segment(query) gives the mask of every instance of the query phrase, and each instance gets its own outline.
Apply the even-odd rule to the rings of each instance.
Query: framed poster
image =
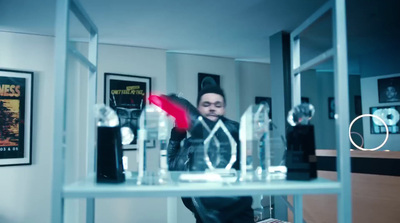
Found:
[[[309,97],[301,97],[301,103],[310,103],[310,101]]]
[[[334,97],[328,97],[328,118],[331,119],[335,119],[335,102]]]
[[[378,79],[378,85],[379,103],[385,103],[400,102],[400,75],[399,77],[395,77],[382,79]]]
[[[33,84],[33,72],[0,69],[0,166],[19,165],[31,165],[32,149],[31,143],[32,125],[32,106]]]
[[[385,122],[388,128],[390,134],[400,134],[400,130],[399,132],[400,126],[400,106],[387,106],[385,107],[371,107],[370,109],[370,113],[379,117]],[[370,121],[371,125],[370,124],[371,134],[386,134],[386,130],[382,122],[378,119],[371,117]]]
[[[269,108],[269,110],[268,114],[269,118],[271,121],[270,125],[269,126],[269,130],[273,130],[272,121],[272,101],[271,97],[264,97],[256,96],[255,99],[255,104],[265,103],[268,104]]]
[[[151,78],[149,77],[110,73],[105,73],[104,78],[105,88],[104,86],[105,92],[104,99],[106,104],[116,111],[117,115],[118,115],[121,127],[126,127],[130,128],[134,135],[133,141],[127,145],[123,145],[124,150],[137,150],[137,133],[139,122],[139,118],[148,101],[151,91]],[[147,148],[155,148],[155,142],[147,142],[146,144]]]
[[[207,86],[211,86],[213,85],[220,86],[220,77],[219,75],[203,73],[198,73],[198,91],[199,91],[203,88]]]

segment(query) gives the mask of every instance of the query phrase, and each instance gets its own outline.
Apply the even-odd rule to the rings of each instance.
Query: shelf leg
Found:
[[[294,223],[302,223],[303,221],[303,199],[302,195],[294,195]]]
[[[167,223],[177,223],[178,221],[177,217],[178,213],[177,212],[178,198],[176,197],[168,197],[167,200]]]
[[[87,198],[86,201],[86,223],[94,223],[95,221],[95,202],[94,198]]]

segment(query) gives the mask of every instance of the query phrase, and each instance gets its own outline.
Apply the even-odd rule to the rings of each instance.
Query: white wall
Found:
[[[328,114],[328,97],[334,97],[334,82],[333,73],[329,72],[317,72],[316,75],[317,80],[315,84],[316,90],[315,95],[317,98],[315,105],[316,110],[315,119],[312,123],[315,125],[316,149],[337,149],[336,144],[335,123],[335,119],[329,119]],[[313,101],[310,97],[310,102],[313,103]],[[309,85],[308,88],[312,88]]]
[[[189,100],[192,104],[196,106],[198,82],[198,73],[207,73],[220,75],[220,85],[224,90],[226,97],[227,104],[226,117],[238,121],[240,116],[239,112],[238,91],[239,92],[237,75],[235,71],[235,61],[229,58],[213,57],[195,55],[174,53],[167,53],[168,60],[167,69],[170,76],[175,75],[176,79],[176,93],[182,93],[182,96]]]
[[[301,76],[301,97],[309,97],[309,102],[314,106],[315,110],[314,116],[310,122],[314,125],[314,129],[316,149],[336,149],[335,136],[335,131],[334,120],[328,118],[328,97],[334,97],[333,82],[333,74],[329,72],[317,72],[314,70],[309,70],[302,73]]]
[[[378,107],[395,105],[399,106],[399,103],[379,103],[378,92],[378,87],[377,80],[379,79],[400,76],[400,72],[396,74],[386,75],[365,78],[361,78],[361,83],[362,105],[362,110],[363,114],[370,114],[370,107]],[[380,145],[383,141],[385,136],[384,134],[371,134],[370,129],[370,118],[363,118],[364,139],[365,143],[365,148],[373,148]],[[400,134],[390,134],[387,142],[380,150],[400,151],[400,146],[399,148],[400,140]]]
[[[240,103],[240,114],[241,116],[250,105],[255,103],[255,96],[266,97],[271,97],[270,77],[270,73],[269,64],[263,63],[249,62],[237,61],[237,72],[239,73],[240,93],[239,99]],[[273,105],[274,101],[275,100],[271,99]]]
[[[388,75],[398,73],[400,72],[400,55],[396,49],[400,49],[400,43],[397,42],[396,44],[389,47],[376,49],[361,56],[359,60],[361,77],[365,78],[368,77],[372,77],[380,75]]]
[[[7,33],[0,32],[0,67],[10,69],[30,71],[34,71],[32,123],[32,165],[22,166],[10,166],[0,167],[0,180],[1,184],[0,195],[0,222],[5,223],[18,223],[35,222],[46,223],[50,222],[50,211],[52,156],[52,149],[53,141],[51,137],[53,128],[54,87],[53,86],[54,62],[54,55],[53,38],[49,37]]]

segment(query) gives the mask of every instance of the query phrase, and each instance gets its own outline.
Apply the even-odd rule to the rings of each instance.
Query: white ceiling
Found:
[[[291,31],[300,24],[312,13],[325,3],[325,0],[205,0],[200,1],[188,0],[82,0],[80,1],[99,29],[100,43],[107,43],[164,49],[172,52],[176,52],[234,58],[240,60],[246,60],[262,62],[269,62],[269,37],[280,31]],[[369,1],[353,0],[348,0],[346,4],[347,9],[349,60],[350,66],[358,67],[357,61],[359,56],[372,52],[376,49],[394,45],[398,47],[400,40],[400,5],[398,0]],[[55,18],[55,0],[0,0],[0,30],[54,36]],[[304,35],[304,44],[310,47],[309,52],[322,50],[330,46],[331,34],[329,27],[330,20],[328,18]],[[80,28],[74,28],[70,35],[75,38],[81,38]],[[73,25],[77,24],[72,20]]]

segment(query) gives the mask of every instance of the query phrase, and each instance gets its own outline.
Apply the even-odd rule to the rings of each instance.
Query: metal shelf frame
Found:
[[[346,23],[346,19],[345,0],[331,0],[326,3],[290,34],[291,48],[291,60],[292,106],[300,104],[301,100],[301,72],[311,68],[329,59],[333,58],[334,70],[334,88],[336,116],[335,121],[336,139],[338,147],[337,152],[337,167],[338,181],[340,184],[337,207],[338,211],[338,222],[344,223],[352,221],[351,208],[351,183],[350,160],[350,147],[347,134],[349,126],[348,73],[347,54]],[[300,59],[300,34],[308,28],[329,10],[332,10],[333,47],[330,49],[310,60],[301,64]],[[298,199],[298,203],[302,203],[300,196],[295,196],[294,200]],[[295,213],[300,212],[295,207]],[[296,222],[302,222],[296,220],[301,218],[294,218]]]
[[[87,177],[89,178],[63,186],[63,196],[66,198],[101,198],[124,197],[169,197],[173,196],[182,197],[189,197],[194,195],[199,196],[235,196],[258,195],[282,195],[291,194],[295,195],[312,194],[338,194],[340,191],[340,183],[322,178],[315,179],[310,181],[296,181],[278,180],[251,182],[236,182],[232,183],[226,182],[193,182],[189,183],[185,182],[179,182],[179,180],[170,180],[167,184],[157,185],[137,185],[135,178],[127,179],[126,182],[119,184],[99,184],[95,182],[95,177]],[[181,172],[170,172],[172,179],[178,179]],[[151,182],[157,182],[157,178],[153,176]]]
[[[303,194],[338,194],[338,222],[344,223],[351,222],[351,211],[350,154],[346,132],[349,124],[348,109],[348,92],[346,31],[345,22],[345,0],[331,0],[291,33],[292,63],[292,105],[300,104],[300,73],[329,58],[333,58],[335,66],[335,90],[336,106],[338,117],[336,121],[337,140],[339,146],[337,163],[338,181],[331,181],[319,178],[311,181],[293,181],[279,180],[267,182],[210,183],[193,183],[193,184],[174,182],[164,185],[137,185],[133,180],[129,179],[124,183],[116,185],[98,184],[94,181],[95,161],[95,118],[90,114],[93,110],[96,102],[98,33],[97,28],[77,0],[57,0],[56,15],[56,30],[55,53],[56,68],[55,79],[55,106],[53,148],[52,210],[51,217],[51,223],[60,223],[64,221],[64,205],[65,199],[78,198],[86,199],[86,222],[94,223],[94,198],[145,197],[198,196],[229,196],[252,195],[294,195],[294,209],[295,223],[303,222]],[[68,55],[73,56],[89,69],[87,96],[87,146],[87,158],[86,179],[69,184],[65,183],[65,154],[68,149],[67,139],[67,117],[78,108],[67,107],[67,90],[72,86],[67,86]],[[334,47],[304,64],[300,65],[300,33],[329,10],[333,10]],[[90,34],[88,55],[87,57],[74,48],[69,38],[69,11],[74,14]]]
[[[52,201],[51,222],[55,223],[64,221],[64,196],[62,191],[65,181],[65,156],[68,145],[66,140],[67,124],[66,118],[70,112],[76,111],[76,107],[67,107],[67,84],[68,56],[72,55],[78,59],[81,63],[89,69],[87,95],[87,111],[86,118],[88,127],[95,126],[94,118],[91,112],[94,108],[96,100],[97,72],[97,63],[98,33],[97,28],[78,1],[74,0],[57,0],[56,7],[56,24],[55,28],[56,32],[55,49],[55,78],[54,83],[56,91],[55,94],[55,106],[53,148]],[[72,45],[69,37],[70,25],[70,11],[74,14],[79,21],[86,29],[90,35],[89,42],[88,56],[87,57],[82,54]],[[94,146],[95,133],[94,129],[88,128],[86,134],[87,139],[86,152],[87,157],[94,157],[88,160],[86,170],[88,174],[94,172],[95,144]],[[87,222],[94,222],[94,199],[87,199]]]

